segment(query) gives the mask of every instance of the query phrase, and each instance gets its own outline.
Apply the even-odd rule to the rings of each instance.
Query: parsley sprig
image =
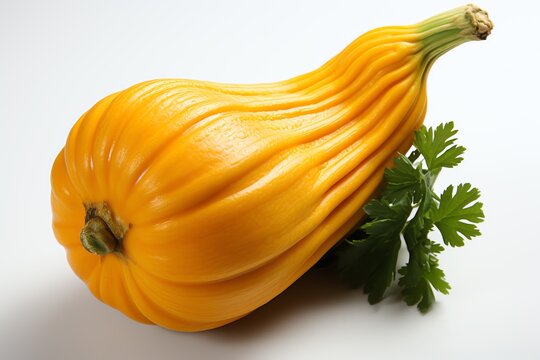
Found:
[[[445,249],[442,245],[430,239],[430,233],[436,229],[440,232],[444,245],[455,247],[463,246],[466,239],[470,239],[481,234],[476,225],[484,220],[484,216],[479,190],[467,183],[456,186],[449,185],[439,197],[432,188],[442,168],[453,168],[462,161],[465,148],[456,144],[454,124],[450,123],[438,125],[435,129],[423,127],[415,133],[414,144],[415,149],[408,157],[401,154],[395,159],[394,167],[385,171],[384,177],[386,185],[380,197],[367,203],[364,207],[368,219],[354,231],[337,250],[337,266],[341,276],[353,286],[362,287],[368,296],[368,301],[373,304],[382,300],[386,291],[392,284],[396,277],[405,302],[409,305],[416,305],[421,312],[426,313],[435,301],[433,289],[447,295],[451,288],[439,266],[437,255]],[[397,270],[398,256],[403,239],[409,255],[407,263]]]

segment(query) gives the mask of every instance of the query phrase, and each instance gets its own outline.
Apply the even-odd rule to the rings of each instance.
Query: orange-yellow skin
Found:
[[[234,85],[185,80],[167,79],[144,82],[104,98],[80,118],[71,131],[64,149],[59,153],[52,170],[52,201],[54,234],[66,250],[69,264],[97,298],[136,320],[182,331],[198,331],[217,327],[244,316],[274,298],[310,268],[363,217],[362,207],[380,185],[384,171],[398,151],[405,152],[411,145],[413,132],[422,124],[426,109],[425,79],[435,55],[425,49],[426,30],[411,26],[381,28],[361,36],[328,63],[313,72],[282,82],[254,85]],[[90,253],[80,244],[79,235],[85,223],[85,204],[107,203],[118,220],[129,226],[119,251],[102,256]]]

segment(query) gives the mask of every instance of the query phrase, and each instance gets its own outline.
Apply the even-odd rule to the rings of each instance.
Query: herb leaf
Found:
[[[457,130],[455,131],[453,121],[445,124],[440,124],[434,131],[432,127],[428,129],[424,126],[416,132],[415,136],[414,145],[420,152],[424,158],[428,169],[433,172],[443,167],[451,168],[459,164],[464,159],[460,156],[466,151],[464,147],[455,145]]]
[[[478,189],[472,187],[469,183],[458,185],[454,195],[454,187],[451,185],[446,188],[441,196],[439,206],[432,211],[431,217],[434,224],[440,231],[445,244],[455,247],[464,246],[464,237],[470,239],[481,234],[476,225],[484,220],[484,214],[482,209],[483,203],[474,201],[479,200],[480,194]]]
[[[420,169],[414,167],[413,163],[405,156],[400,153],[394,162],[395,164],[394,168],[388,169],[385,170],[385,176],[386,186],[384,192],[384,196],[388,201],[397,202],[411,194],[419,194],[419,188],[421,184],[419,180],[421,175]],[[418,201],[418,199],[413,199],[413,201]]]
[[[416,132],[414,144],[416,148],[408,157],[401,154],[395,159],[394,167],[385,171],[384,177],[386,184],[379,199],[373,199],[363,207],[367,215],[367,220],[357,228],[337,250],[337,266],[341,277],[354,286],[363,288],[370,303],[376,303],[382,300],[386,291],[398,274],[398,284],[402,289],[403,300],[409,305],[416,305],[421,312],[427,312],[435,301],[433,289],[448,295],[450,286],[436,256],[445,249],[442,245],[429,239],[430,232],[435,228],[440,231],[444,244],[452,247],[463,246],[465,238],[470,239],[481,234],[476,225],[484,220],[484,215],[479,191],[468,183],[449,187],[439,196],[434,193],[433,186],[442,168],[452,168],[461,162],[465,147],[455,145],[457,131],[452,122],[439,125],[436,129],[423,127]],[[408,262],[397,270],[398,256],[403,238],[409,255]]]
[[[395,278],[396,272],[396,264],[401,244],[400,234],[405,224],[406,216],[412,211],[409,204],[397,204],[393,205],[386,201],[374,199],[363,208],[373,220],[366,223],[355,233],[356,239],[348,242],[351,246],[338,254],[338,270],[342,278],[355,287],[363,286],[369,302],[373,304],[381,301],[386,290]]]

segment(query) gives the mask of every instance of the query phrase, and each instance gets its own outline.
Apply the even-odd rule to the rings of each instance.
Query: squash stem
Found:
[[[466,41],[471,40],[485,40],[491,32],[493,28],[493,24],[489,17],[487,12],[474,5],[470,4],[440,14],[430,18],[418,24],[419,29],[422,33],[422,38],[426,39],[435,34],[450,30],[458,30],[454,37],[460,37]]]
[[[91,253],[99,255],[105,255],[114,252],[120,252],[122,241],[130,227],[113,214],[107,203],[103,202],[101,203],[85,204],[86,211],[85,224],[80,234],[80,239],[84,248]]]
[[[114,235],[113,235],[105,221],[99,217],[91,217],[85,224],[81,232],[80,237],[81,242],[84,248],[91,253],[99,255],[105,255],[112,252],[116,249],[118,242]]]
[[[486,12],[474,5],[468,5],[445,12],[421,22],[417,25],[419,32],[421,46],[420,51],[422,55],[425,68],[429,70],[435,60],[448,51],[466,42],[473,40],[484,40],[491,32],[493,25]]]

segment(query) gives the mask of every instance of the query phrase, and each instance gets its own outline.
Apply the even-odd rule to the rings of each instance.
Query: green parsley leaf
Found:
[[[433,192],[433,186],[442,168],[452,168],[461,162],[465,148],[455,145],[457,131],[452,123],[440,125],[435,129],[423,127],[416,132],[414,144],[416,148],[408,157],[400,154],[395,160],[393,168],[385,170],[384,178],[386,185],[378,199],[373,199],[363,207],[367,215],[366,221],[358,226],[336,250],[338,271],[342,278],[355,287],[363,287],[370,303],[375,303],[382,300],[386,291],[398,274],[398,284],[402,289],[403,300],[410,305],[416,305],[421,312],[428,312],[435,300],[433,289],[444,294],[449,294],[450,286],[436,256],[445,249],[442,245],[429,239],[429,234],[436,227],[442,235],[443,243],[452,247],[462,246],[465,238],[470,239],[481,234],[476,225],[484,220],[482,203],[478,201],[480,192],[469,184],[458,185],[454,192],[454,186],[450,186],[439,196]],[[397,271],[397,260],[403,238],[409,255],[408,262]]]
[[[401,243],[398,238],[394,238],[383,245],[375,243],[370,239],[356,240],[346,242],[347,247],[343,248],[337,253],[338,257],[338,262],[337,267],[341,278],[353,287],[363,287],[366,294],[368,294],[368,301],[373,304],[379,302],[383,297],[385,291],[395,278],[396,271],[395,266]]]
[[[483,203],[474,201],[479,200],[480,194],[478,189],[472,188],[471,184],[459,184],[454,195],[454,187],[451,185],[446,188],[441,196],[439,206],[432,211],[431,218],[434,224],[440,231],[445,244],[455,247],[464,246],[464,237],[470,239],[481,234],[476,225],[484,220],[484,214],[482,209]]]
[[[432,288],[444,294],[448,294],[450,289],[450,285],[445,279],[445,274],[439,267],[438,260],[435,255],[443,250],[442,246],[427,239],[427,242],[411,253],[411,257],[408,263],[399,270],[399,274],[402,275],[398,283],[403,289],[402,293],[404,297],[404,301],[409,305],[413,305],[417,304],[418,309],[423,313],[427,312],[435,300]]]
[[[457,139],[454,136],[458,133],[454,128],[453,122],[440,125],[435,129],[423,127],[415,133],[414,145],[420,152],[424,158],[428,169],[433,172],[443,167],[451,168],[459,164],[464,159],[460,156],[465,152],[465,148],[461,146],[453,145]]]
[[[384,192],[384,198],[391,202],[396,202],[410,194],[419,194],[420,179],[421,175],[420,169],[414,167],[413,163],[405,156],[400,153],[396,159],[395,159],[393,168],[385,170],[385,176],[386,186]],[[412,200],[417,203],[418,199],[417,198]]]
[[[368,296],[368,303],[373,304],[380,302],[383,298],[385,291],[391,284],[395,278],[396,272],[395,264],[396,264],[401,244],[399,237],[395,237],[383,247],[377,247],[378,251],[370,254],[375,259],[384,259],[377,262],[373,261],[377,266],[374,267],[366,281],[364,287],[364,291]]]
[[[410,306],[418,304],[418,309],[423,313],[427,312],[434,302],[435,298],[431,287],[425,276],[425,270],[423,269],[417,264],[413,262],[408,265],[403,267],[399,270],[399,274],[403,276],[399,279],[399,284],[403,289],[402,293],[404,297],[404,301]]]
[[[373,220],[363,225],[362,228],[369,236],[383,239],[382,241],[389,237],[399,236],[406,222],[406,218],[411,211],[410,199],[404,204],[393,204],[383,199],[382,200],[374,199],[364,206],[365,213]]]
[[[356,232],[352,235],[353,239],[346,242],[353,247],[347,246],[344,250],[338,253],[338,271],[341,277],[351,285],[355,287],[363,286],[365,292],[368,296],[368,301],[372,304],[381,301],[387,288],[392,284],[396,274],[396,264],[401,244],[400,234],[405,224],[406,219],[411,210],[410,204],[391,204],[387,201],[374,199],[364,206],[365,211],[373,220],[366,223]]]

